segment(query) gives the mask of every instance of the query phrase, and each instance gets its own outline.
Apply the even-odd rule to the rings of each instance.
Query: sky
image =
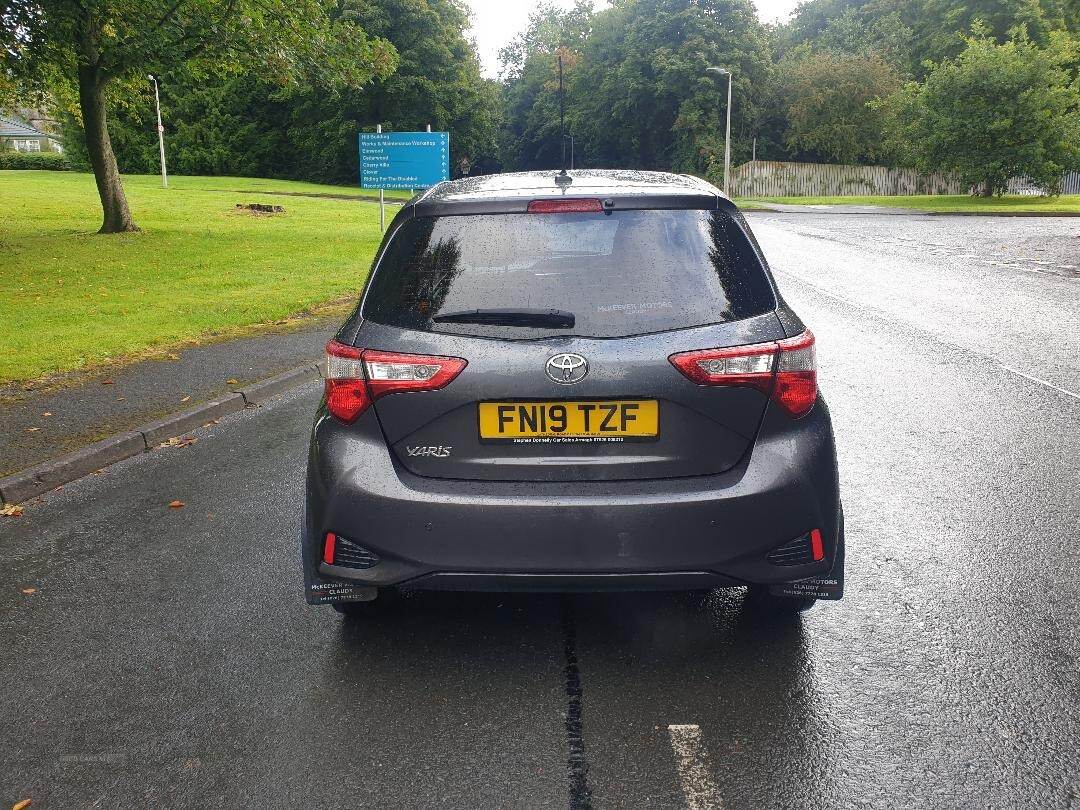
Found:
[[[466,0],[473,10],[472,35],[476,40],[485,75],[496,79],[498,71],[498,51],[526,27],[529,14],[537,4],[531,0]],[[753,0],[762,21],[770,22],[785,18],[797,6],[798,0]],[[555,4],[570,8],[573,4],[573,0],[554,0]],[[598,9],[605,4],[601,0],[594,0],[594,4]]]

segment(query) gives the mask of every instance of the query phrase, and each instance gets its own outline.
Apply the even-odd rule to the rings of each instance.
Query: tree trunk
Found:
[[[986,178],[984,186],[982,190],[981,196],[985,198],[989,198],[993,196],[994,192],[993,180],[990,178]]]
[[[132,219],[121,181],[107,126],[104,89],[105,83],[96,67],[81,64],[78,68],[79,94],[87,151],[94,174],[103,212],[103,223],[98,233],[102,234],[139,231]]]

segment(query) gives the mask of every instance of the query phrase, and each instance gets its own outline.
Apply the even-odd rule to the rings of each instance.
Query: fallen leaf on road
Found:
[[[43,414],[44,417],[49,417],[53,415],[51,412],[47,411],[43,412]]]
[[[160,447],[185,447],[197,442],[197,438],[189,436],[187,437],[172,437],[158,446]]]
[[[185,502],[178,500],[174,500],[169,503],[169,507],[176,509],[181,508],[185,506]]]
[[[26,587],[28,588],[23,588],[21,591],[22,593],[28,595],[32,594],[36,592],[36,588],[30,587]]]
[[[27,427],[27,432],[35,432],[41,430],[41,428],[39,427],[29,427],[28,429]]]
[[[189,401],[192,398],[188,395],[185,396],[180,399],[181,403]]]
[[[122,396],[117,396],[117,401],[124,401],[126,397]]]
[[[233,385],[238,384],[238,380],[233,378],[231,378],[226,381],[227,383],[228,384]]]
[[[102,386],[103,385],[113,385],[114,381],[111,379],[106,379],[101,381]]]
[[[1,510],[0,508],[0,515],[11,517],[20,517],[23,513],[23,507],[12,504],[5,504]]]
[[[12,810],[26,810],[32,805],[32,800],[28,799],[25,799],[13,805]]]

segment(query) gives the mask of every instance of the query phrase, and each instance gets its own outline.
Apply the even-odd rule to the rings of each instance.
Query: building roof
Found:
[[[0,116],[0,137],[11,138],[39,138],[43,137],[56,139],[54,137],[33,127],[17,118]]]

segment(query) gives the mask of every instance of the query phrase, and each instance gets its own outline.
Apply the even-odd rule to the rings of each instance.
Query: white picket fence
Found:
[[[945,174],[923,174],[913,169],[866,166],[764,161],[759,160],[745,163],[732,169],[732,193],[737,197],[860,196],[888,196],[930,194],[962,195],[970,193],[971,189],[954,176]],[[1042,194],[1043,190],[1026,178],[1014,178],[1009,185],[1008,193],[1034,195]],[[1072,172],[1064,175],[1062,194],[1080,194],[1080,173]]]

